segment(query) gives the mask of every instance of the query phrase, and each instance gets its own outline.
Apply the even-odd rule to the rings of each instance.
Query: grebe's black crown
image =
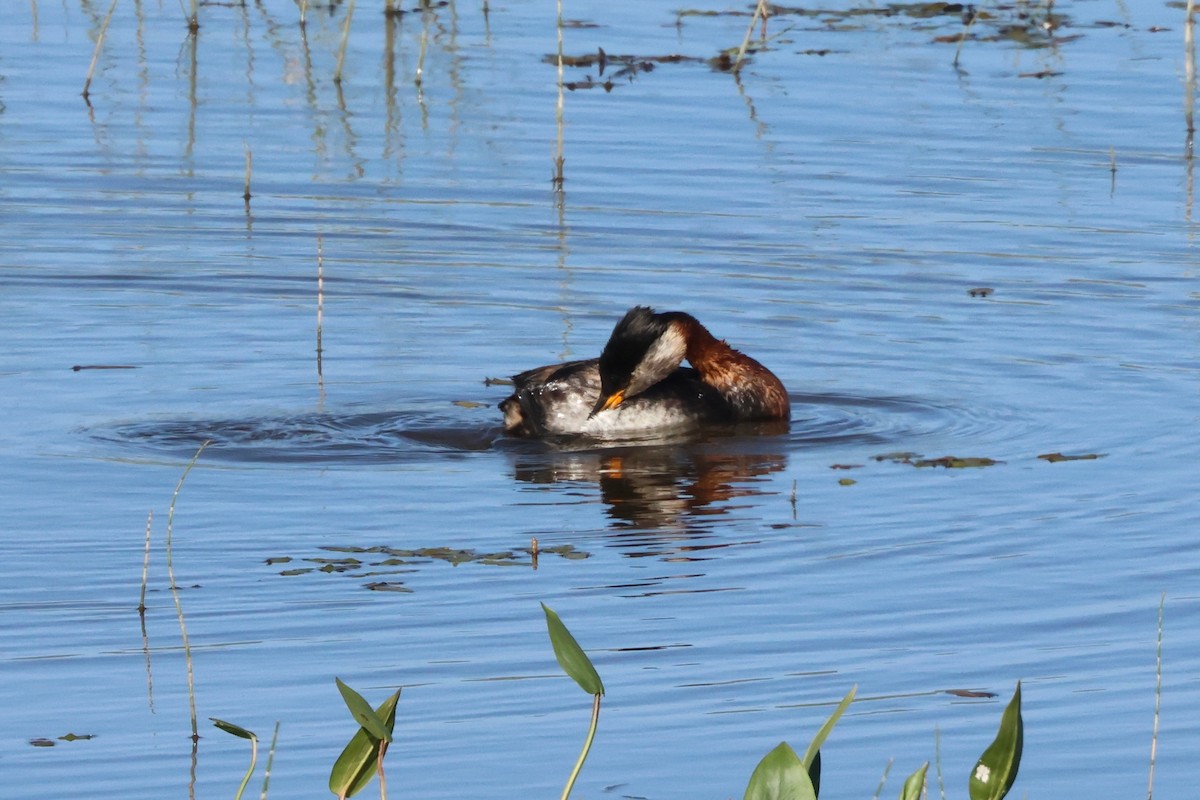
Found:
[[[628,379],[653,345],[667,332],[668,322],[650,307],[638,306],[630,309],[615,327],[600,357],[599,367],[602,378],[606,376],[619,380]]]

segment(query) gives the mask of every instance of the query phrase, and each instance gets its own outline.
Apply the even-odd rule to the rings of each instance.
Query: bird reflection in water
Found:
[[[618,546],[636,549],[631,555],[672,555],[686,558],[688,553],[727,545],[695,541],[708,533],[713,520],[753,505],[738,499],[780,494],[763,480],[766,476],[784,471],[788,462],[784,453],[759,449],[750,452],[696,447],[676,446],[672,447],[628,447],[587,451],[538,453],[518,456],[513,467],[516,481],[570,491],[582,485],[596,484]]]

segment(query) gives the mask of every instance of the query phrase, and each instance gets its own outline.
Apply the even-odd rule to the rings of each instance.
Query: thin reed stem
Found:
[[[1164,608],[1166,593],[1161,594],[1158,615],[1156,659],[1156,678],[1154,715],[1150,755],[1147,799],[1152,800],[1157,743],[1160,718],[1162,679],[1162,653]]]
[[[1195,26],[1194,14],[1195,10],[1195,0],[1187,0],[1186,9],[1186,19],[1184,31],[1185,51],[1185,120],[1188,137],[1188,157],[1191,158],[1192,146],[1192,136],[1195,130],[1194,123],[1194,107],[1196,84],[1196,54],[1194,30]]]
[[[145,535],[145,544],[143,566],[142,580],[138,610],[140,614],[144,615],[146,610],[145,598],[148,580],[148,568],[150,556],[151,533],[153,516],[152,509],[148,514]]]
[[[317,308],[316,331],[316,353],[318,380],[322,381],[323,374],[322,369],[322,358],[323,348],[322,344],[323,328],[323,234],[319,233],[317,237]]]
[[[424,64],[428,45],[428,28],[427,11],[422,12],[423,21],[417,65],[414,78],[414,83],[418,90],[420,95],[423,85]]]
[[[170,589],[173,597],[180,625],[187,673],[187,678],[193,742],[197,742],[199,738],[194,688],[194,674],[189,642],[179,593],[173,570],[172,548],[173,540],[173,519],[177,500],[184,481],[205,448],[210,444],[212,440],[204,440],[182,473],[174,491],[169,505],[166,536],[166,562]]]
[[[333,79],[336,84],[341,84],[342,80],[343,68],[348,42],[348,38],[355,6],[355,0],[350,0],[347,6],[346,16],[343,22],[342,33],[335,73]]]
[[[117,0],[113,0],[112,4],[100,27],[90,65],[86,77],[82,92],[82,96],[90,107],[89,97],[91,84],[93,79],[94,73],[103,44],[106,32],[117,5]]]
[[[966,21],[964,29],[959,39],[956,49],[952,65],[957,68],[959,64],[961,53],[965,42],[969,36],[972,28],[979,16],[979,12],[972,7],[966,13],[969,15]]]
[[[244,188],[243,199],[248,204],[251,198],[252,158],[252,153],[247,143],[245,146],[245,165]]]
[[[935,768],[940,794],[941,800],[946,800],[946,793],[942,768],[940,727],[935,727],[934,735],[935,749]]]
[[[886,765],[876,790],[871,800],[879,800],[885,786],[890,770],[894,764],[894,759],[889,759]]]
[[[732,69],[735,72],[740,71],[755,26],[760,18],[765,21],[767,13],[766,4],[766,0],[758,0],[749,25],[734,62]]]
[[[564,91],[564,62],[563,7],[562,0],[557,0],[557,68],[556,147],[552,180],[554,187],[559,190],[563,189],[565,159],[564,152],[564,110],[565,106]]]
[[[187,22],[188,28],[190,33],[194,34],[199,31],[198,12],[198,0],[191,0],[191,9],[190,14],[185,7],[183,0],[179,0],[181,8]]]
[[[267,800],[269,783],[279,733],[280,723],[276,721],[272,738],[264,771],[263,787],[260,796],[260,800]]]

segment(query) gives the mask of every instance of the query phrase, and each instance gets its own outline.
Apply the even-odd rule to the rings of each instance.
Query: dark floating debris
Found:
[[[139,367],[132,365],[72,365],[71,370],[76,372],[88,370],[125,370],[136,369]]]
[[[565,81],[562,86],[571,91],[601,88],[610,93],[618,81],[623,79],[630,83],[638,74],[648,73],[654,70],[658,65],[689,62],[696,63],[703,61],[701,58],[676,54],[654,56],[614,55],[607,54],[601,47],[596,52],[579,55],[562,55],[562,63],[564,67],[584,69],[596,66],[598,78],[588,75],[581,80]],[[559,54],[548,54],[542,58],[544,63],[555,65],[559,63]],[[611,68],[615,68],[606,79],[604,74]]]
[[[370,582],[364,585],[368,590],[377,591],[384,591],[404,593],[412,593],[412,589],[398,582]]]
[[[941,467],[949,469],[955,469],[985,467],[996,465],[1004,462],[984,457],[967,457],[946,456],[938,458],[917,460],[910,463],[916,468],[934,467]]]
[[[1066,455],[1060,452],[1039,454],[1037,458],[1051,463],[1055,463],[1065,461],[1088,460],[1094,460],[1105,457],[1106,454],[1093,453],[1072,455]]]
[[[998,695],[993,692],[962,689],[949,689],[944,692],[958,697],[969,698],[994,698]]]
[[[985,298],[991,296],[995,290],[990,287],[976,287],[968,290],[968,296]]]
[[[911,463],[913,460],[922,458],[922,454],[909,451],[896,451],[872,456],[872,460],[878,462],[889,461],[895,463]]]

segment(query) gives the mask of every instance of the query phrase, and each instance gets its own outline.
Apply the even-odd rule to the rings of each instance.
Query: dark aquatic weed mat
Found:
[[[491,552],[447,547],[405,549],[379,545],[368,547],[332,545],[320,547],[323,551],[346,555],[297,558],[290,556],[276,556],[264,560],[268,566],[289,565],[278,574],[288,577],[313,573],[344,574],[356,578],[370,578],[363,587],[376,591],[412,592],[401,580],[373,580],[377,578],[417,573],[419,567],[436,562],[443,562],[455,567],[464,564],[476,564],[490,566],[536,567],[536,559],[529,548]],[[537,556],[556,556],[569,560],[579,560],[589,558],[591,554],[566,545],[538,547]]]
[[[1083,34],[1065,31],[1083,28],[1111,28],[1114,24],[1103,21],[1083,24],[1049,6],[1034,7],[1026,3],[1002,3],[985,7],[962,3],[916,2],[912,3],[866,4],[842,8],[767,5],[761,36],[748,41],[744,55],[752,55],[768,48],[777,49],[793,41],[787,34],[798,29],[808,32],[855,32],[887,26],[905,28],[928,38],[929,43],[961,45],[965,42],[1006,42],[1033,49],[1053,48],[1079,38]],[[710,58],[678,54],[656,55],[609,54],[601,47],[594,52],[574,55],[546,54],[542,62],[575,70],[595,70],[580,78],[562,81],[563,88],[572,91],[600,88],[607,92],[665,64],[703,63],[718,71],[733,71],[739,47],[731,47]],[[746,18],[751,13],[744,9],[717,10],[685,9],[676,12],[676,25],[682,25],[685,19],[729,16]],[[837,50],[810,47],[797,54],[824,56]],[[1019,77],[1046,78],[1059,74],[1051,70],[1038,73],[1024,73]],[[775,31],[769,28],[771,20],[781,20]]]
[[[575,69],[588,69],[595,68],[598,78],[587,74],[582,80],[564,81],[563,86],[570,91],[601,88],[610,93],[619,81],[630,82],[639,74],[651,72],[660,64],[690,63],[704,62],[702,58],[677,54],[650,56],[622,55],[609,55],[600,47],[596,52],[579,55],[562,55],[562,63],[564,67]],[[543,56],[542,62],[557,66],[560,58],[556,53]]]
[[[1012,42],[1029,48],[1049,48],[1080,38],[1081,34],[1062,32],[1067,29],[1127,27],[1122,23],[1100,20],[1082,23],[1054,8],[1052,4],[1036,5],[1020,2],[989,4],[942,2],[881,3],[865,3],[844,8],[771,4],[766,7],[766,19],[780,18],[800,23],[802,28],[809,31],[854,32],[887,24],[933,35],[931,42],[956,44],[964,40],[984,42]],[[726,10],[684,9],[676,12],[676,23],[681,25],[684,19],[727,16],[750,17],[751,11],[743,8]]]

